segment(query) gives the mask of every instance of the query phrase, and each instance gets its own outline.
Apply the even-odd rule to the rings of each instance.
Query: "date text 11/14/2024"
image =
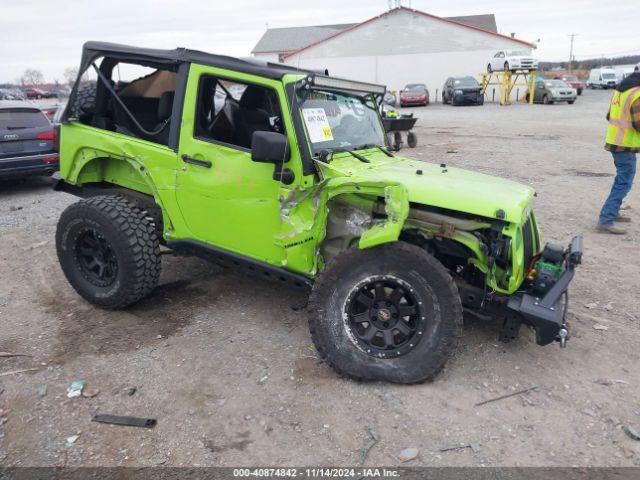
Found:
[[[298,478],[396,478],[400,476],[400,472],[396,469],[378,468],[325,468],[320,467],[316,468],[249,468],[233,469],[233,477],[272,477],[277,478],[281,477]]]

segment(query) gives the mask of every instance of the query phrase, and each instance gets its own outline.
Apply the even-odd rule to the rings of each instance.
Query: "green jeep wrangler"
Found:
[[[91,304],[108,309],[124,308],[149,294],[157,284],[161,266],[161,247],[180,253],[198,254],[222,264],[310,291],[308,308],[311,336],[321,357],[338,372],[354,378],[409,383],[431,379],[443,368],[461,333],[464,309],[484,318],[500,318],[502,340],[516,339],[522,322],[535,330],[538,345],[567,341],[567,288],[582,257],[582,237],[575,237],[567,248],[549,244],[543,248],[532,210],[533,189],[516,183],[458,169],[402,158],[390,152],[377,105],[386,88],[277,64],[225,57],[186,49],[158,50],[95,42],[84,44],[80,72],[59,128],[61,163],[55,188],[84,198],[64,211],[57,226],[56,245],[61,267],[74,289]],[[121,72],[134,68],[147,73],[123,82]]]

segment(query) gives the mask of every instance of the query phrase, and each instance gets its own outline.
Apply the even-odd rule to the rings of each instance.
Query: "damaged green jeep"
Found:
[[[502,340],[515,339],[523,322],[535,330],[538,345],[567,341],[567,288],[582,257],[581,237],[575,237],[568,247],[542,245],[532,209],[533,190],[520,184],[454,168],[401,158],[390,153],[377,102],[386,90],[382,86],[340,79],[287,66],[220,56],[185,49],[158,50],[91,42],[84,44],[80,73],[60,125],[60,170],[55,188],[84,198],[64,211],[57,226],[56,243],[60,264],[69,282],[81,296],[96,306],[111,309],[123,308],[150,293],[159,281],[161,246],[179,253],[196,254],[264,278],[311,290],[308,308],[311,335],[321,357],[339,373],[355,378],[410,383],[433,379],[453,352],[462,328],[464,308],[483,318],[500,318]],[[121,71],[144,70],[137,78],[122,80]],[[94,83],[84,80],[89,72],[96,77]]]

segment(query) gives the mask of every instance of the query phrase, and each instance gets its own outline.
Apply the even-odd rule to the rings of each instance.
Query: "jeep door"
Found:
[[[280,209],[279,196],[281,184],[273,178],[274,164],[251,161],[251,136],[254,131],[285,131],[282,112],[286,112],[286,101],[280,82],[212,67],[191,64],[185,99],[179,149],[179,159],[182,163],[177,173],[176,195],[183,218],[192,238],[245,256],[275,264],[281,263],[284,257],[284,249],[273,241],[280,229]],[[294,128],[287,128],[290,136]]]

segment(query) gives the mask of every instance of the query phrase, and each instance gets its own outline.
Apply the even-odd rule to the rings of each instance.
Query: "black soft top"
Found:
[[[194,63],[223,68],[273,79],[280,79],[287,74],[300,74],[305,75],[312,72],[281,64],[263,62],[256,60],[246,60],[222,55],[218,55],[184,48],[178,48],[171,50],[144,48],[105,42],[88,41],[84,44],[80,71],[82,72],[94,61],[99,57],[106,56],[123,61],[131,60],[138,62],[145,60],[157,64],[177,65],[183,63]]]

